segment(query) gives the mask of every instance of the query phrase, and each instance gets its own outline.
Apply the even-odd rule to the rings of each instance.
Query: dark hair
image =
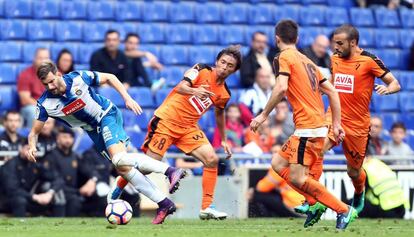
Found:
[[[131,37],[135,37],[139,39],[140,39],[140,38],[139,34],[135,33],[128,33],[125,38],[124,42],[125,42]]]
[[[275,27],[275,34],[280,38],[283,43],[288,44],[295,44],[297,40],[298,36],[298,25],[295,21],[291,20],[282,20],[278,22],[278,23]]]
[[[344,33],[346,34],[349,41],[354,40],[356,40],[357,45],[359,41],[359,33],[357,29],[353,26],[349,24],[345,24],[335,29],[334,34],[334,35]]]
[[[71,128],[64,126],[59,126],[58,128],[57,126],[56,132],[57,130],[57,134],[62,134],[60,133],[69,134],[73,137],[75,137],[75,133],[74,132]]]
[[[118,36],[119,38],[120,34],[117,30],[111,29],[110,29],[106,31],[105,36],[105,40],[109,34],[116,33]]]
[[[12,114],[16,114],[20,115],[20,113],[18,111],[14,110],[8,110],[4,115],[4,120],[7,120],[9,115]]]
[[[65,74],[69,72],[74,71],[74,63],[73,54],[67,49],[65,48],[61,50],[58,55],[56,60],[56,64],[58,69],[61,73]],[[70,66],[68,72],[66,72],[62,71],[62,70],[59,66],[59,62],[63,54],[70,54],[72,57],[72,61]]]
[[[237,60],[236,68],[236,72],[240,67],[242,62],[242,58],[240,50],[240,45],[233,45],[224,49],[219,52],[216,58],[216,62],[217,61],[223,56],[221,55],[227,55],[231,56]]]
[[[236,103],[232,103],[228,105],[227,106],[225,110],[227,114],[227,112],[228,112],[230,108],[234,107],[237,108],[241,113],[241,111],[238,104]]]
[[[42,62],[40,66],[38,67],[37,71],[37,75],[40,80],[44,80],[51,71],[54,76],[57,72],[57,67],[53,62],[48,60],[49,61]]]
[[[406,127],[405,127],[404,123],[400,122],[396,122],[392,125],[391,129],[391,133],[392,131],[393,133],[394,129],[400,128],[404,130],[404,132],[406,131]]]
[[[262,31],[255,31],[252,35],[251,41],[252,40],[253,41],[255,39],[256,35],[265,35],[266,37],[266,34]]]

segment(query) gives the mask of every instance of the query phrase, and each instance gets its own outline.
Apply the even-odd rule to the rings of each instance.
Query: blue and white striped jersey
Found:
[[[99,86],[99,78],[97,72],[87,71],[74,71],[62,76],[67,87],[66,92],[62,95],[54,95],[46,90],[37,102],[36,119],[42,121],[46,121],[49,116],[63,122],[70,127],[80,127],[88,131],[90,131],[97,128],[102,118],[106,115],[113,105],[107,98],[101,96],[95,92],[92,86]]]

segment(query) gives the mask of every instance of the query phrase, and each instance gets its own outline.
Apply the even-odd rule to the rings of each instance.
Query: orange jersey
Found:
[[[365,135],[368,133],[370,124],[370,117],[369,106],[374,87],[374,83],[375,77],[382,77],[390,71],[384,66],[383,62],[374,55],[366,51],[362,51],[361,53],[349,59],[343,59],[334,54],[331,58],[332,64],[331,72],[332,71],[333,84],[339,94],[341,106],[342,124],[348,127],[355,131],[355,135]]]
[[[225,83],[221,84],[217,84],[217,78],[215,70],[206,65],[198,64],[185,73],[183,81],[184,80],[188,81],[194,88],[199,87],[202,85],[210,85],[206,89],[216,94],[203,100],[193,95],[184,95],[177,92],[177,87],[174,88],[160,106],[154,113],[157,117],[177,125],[184,126],[195,125],[201,117],[212,105],[224,109],[231,96],[230,91]]]
[[[319,89],[319,84],[325,80],[315,64],[308,58],[297,50],[289,48],[280,52],[280,54],[276,56],[273,63],[275,68],[276,76],[281,75],[289,76],[287,95],[288,100],[293,108],[293,118],[297,129],[310,129],[324,126],[324,107],[321,95]]]

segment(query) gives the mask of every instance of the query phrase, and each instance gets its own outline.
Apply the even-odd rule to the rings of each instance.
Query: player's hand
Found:
[[[36,201],[41,205],[47,205],[51,202],[53,197],[53,193],[51,192],[47,192],[45,193],[39,194],[37,195],[37,199]]]
[[[90,179],[79,189],[79,193],[83,196],[89,197],[93,195],[96,189],[96,182],[91,179]]]
[[[226,159],[230,159],[232,156],[232,152],[230,147],[226,141],[222,141],[221,144],[223,148],[225,153],[227,154]]]
[[[36,162],[36,157],[37,149],[35,145],[34,147],[30,147],[27,151],[26,156],[28,160],[32,162]]]
[[[250,127],[251,131],[256,132],[257,130],[260,126],[267,118],[267,116],[264,116],[262,113],[260,114],[253,119],[252,120],[250,124]]]
[[[208,85],[201,85],[200,87],[196,88],[194,88],[194,95],[203,100],[208,97],[216,95],[214,93],[207,90],[210,86]]]
[[[375,90],[377,94],[381,95],[385,95],[389,94],[389,90],[388,89],[385,85],[381,85],[377,84],[375,86]]]
[[[134,112],[136,114],[134,115],[138,115],[142,114],[143,110],[142,109],[136,101],[131,98],[125,101],[126,108]]]
[[[345,132],[341,125],[337,125],[335,126],[334,124],[333,129],[333,131],[336,142],[339,143],[343,142],[343,141],[345,137]]]

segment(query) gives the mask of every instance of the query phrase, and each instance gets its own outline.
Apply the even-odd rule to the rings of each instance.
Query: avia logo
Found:
[[[354,85],[354,75],[336,73],[334,77],[334,86],[338,92],[349,93],[353,93]]]
[[[203,100],[195,96],[193,96],[189,98],[189,100],[191,104],[195,109],[199,115],[203,114],[213,103],[213,101],[208,97]]]
[[[86,106],[85,102],[81,99],[77,99],[66,106],[62,109],[62,111],[65,115],[69,115],[74,113],[77,112],[82,109]]]

